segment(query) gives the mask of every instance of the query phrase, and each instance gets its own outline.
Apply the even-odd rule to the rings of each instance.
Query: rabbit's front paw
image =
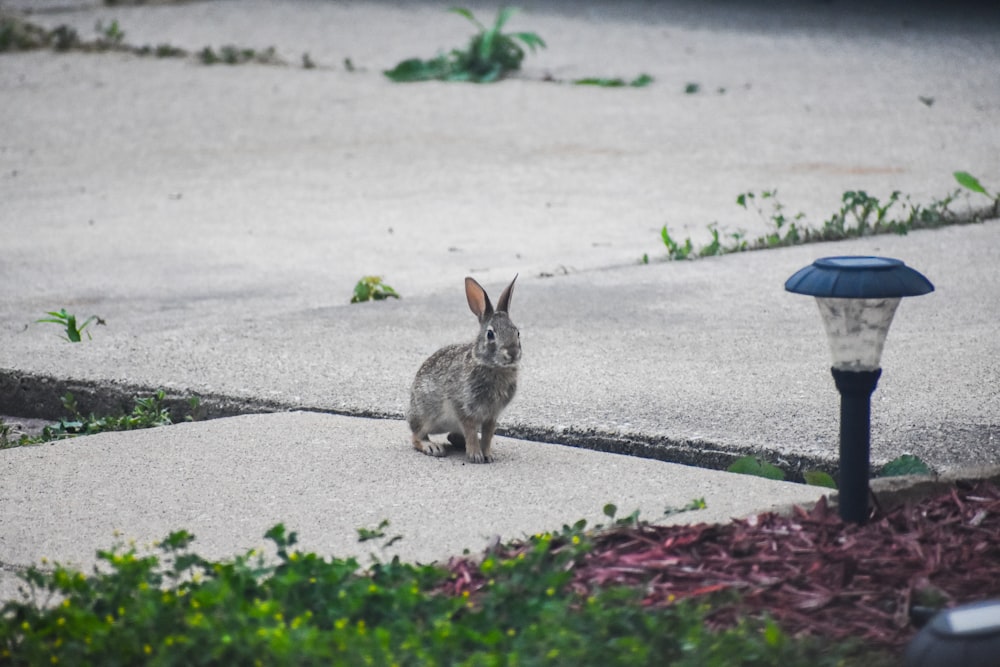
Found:
[[[471,463],[488,463],[492,461],[492,457],[480,450],[476,450],[474,451],[467,451],[466,456],[467,461]]]

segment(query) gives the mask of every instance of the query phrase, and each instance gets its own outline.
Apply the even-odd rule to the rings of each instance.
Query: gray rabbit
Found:
[[[465,446],[467,460],[474,463],[491,462],[491,442],[495,431],[497,418],[515,395],[521,349],[519,331],[507,315],[516,276],[501,294],[495,312],[486,291],[471,277],[465,278],[465,289],[469,307],[479,320],[480,328],[476,341],[443,347],[429,357],[418,370],[412,386],[408,419],[415,449],[431,456],[445,456],[447,445],[430,442],[429,434],[447,433],[448,442],[456,446]]]

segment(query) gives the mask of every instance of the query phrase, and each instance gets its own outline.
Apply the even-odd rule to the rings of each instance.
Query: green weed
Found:
[[[675,241],[669,233],[666,224],[661,228],[661,238],[668,251],[668,258],[672,260],[683,260],[688,258],[693,252],[693,243],[689,237],[682,243]]]
[[[589,77],[577,79],[571,82],[575,85],[593,86],[613,88],[622,87],[636,87],[636,88],[649,86],[654,81],[653,77],[644,73],[629,81],[619,78],[611,78]]]
[[[5,602],[0,610],[0,663],[15,665],[60,664],[187,664],[484,665],[723,665],[813,667],[842,664],[852,656],[842,643],[828,645],[787,635],[771,620],[744,619],[727,629],[711,630],[712,598],[681,601],[664,608],[646,608],[639,604],[641,591],[619,586],[579,592],[570,586],[573,565],[590,551],[591,538],[579,521],[561,532],[534,535],[517,557],[505,558],[488,553],[477,567],[485,585],[470,594],[447,570],[433,565],[407,564],[397,558],[362,569],[355,559],[327,558],[297,549],[298,536],[278,523],[265,534],[277,555],[270,559],[253,549],[230,560],[209,560],[191,550],[195,537],[184,529],[170,533],[150,553],[122,543],[97,553],[101,565],[89,574],[59,564],[30,568],[22,574],[24,598]]]
[[[36,320],[37,323],[52,323],[62,326],[64,330],[63,338],[69,342],[82,342],[82,333],[86,333],[88,340],[93,339],[89,331],[85,331],[90,324],[95,322],[99,325],[104,325],[105,321],[96,315],[92,315],[81,324],[78,325],[76,316],[67,312],[64,307],[58,311],[48,311],[47,314],[51,317]]]
[[[737,196],[736,204],[745,210],[756,212],[771,230],[753,240],[747,237],[745,230],[723,234],[714,223],[707,225],[713,240],[696,250],[689,236],[683,241],[672,238],[665,227],[661,230],[661,238],[667,250],[667,260],[680,260],[823,241],[833,241],[887,233],[905,234],[914,229],[924,229],[965,222],[977,222],[990,215],[1000,215],[1000,194],[992,195],[983,188],[975,178],[964,172],[956,172],[955,178],[963,187],[990,197],[995,203],[989,211],[978,211],[962,219],[949,208],[959,197],[960,191],[956,190],[925,205],[918,204],[896,190],[884,201],[863,191],[847,191],[843,193],[839,208],[818,227],[805,225],[805,213],[789,214],[774,189],[758,192],[748,191]]]
[[[992,194],[988,192],[976,177],[964,171],[957,171],[953,175],[957,182],[964,188],[972,192],[984,195],[993,201],[990,217],[995,217],[1000,216],[1000,191]]]
[[[693,499],[687,504],[678,508],[668,506],[664,511],[664,516],[669,516],[685,512],[701,510],[707,508],[707,504],[703,496],[700,498]]]
[[[98,20],[95,25],[95,30],[99,36],[99,41],[105,45],[112,48],[119,47],[124,43],[125,33],[121,28],[117,19],[113,19],[110,24],[104,25],[102,21]]]
[[[752,456],[744,456],[733,462],[726,470],[730,472],[755,476],[776,480],[786,480],[786,474],[781,468],[770,463],[762,461]],[[884,465],[878,472],[877,477],[886,477],[908,475],[929,475],[934,473],[922,459],[914,455],[904,454]],[[834,489],[838,488],[835,480],[829,473],[819,470],[805,470],[801,473],[806,484]]]
[[[365,276],[358,281],[354,288],[352,297],[350,303],[357,303],[375,300],[375,301],[384,300],[391,298],[399,299],[399,294],[390,286],[384,282],[380,276]]]
[[[779,481],[785,479],[785,474],[782,469],[770,463],[758,459],[752,456],[744,456],[733,462],[727,469],[728,472],[750,475]]]
[[[209,65],[219,64],[234,65],[249,63],[268,64],[283,64],[273,46],[261,51],[250,48],[239,47],[234,45],[223,45],[217,52],[208,45],[198,52],[198,58],[202,64]]]
[[[929,466],[917,456],[908,454],[904,454],[885,464],[879,472],[879,477],[887,477],[913,475],[931,475],[933,473]]]
[[[30,436],[14,429],[12,425],[7,423],[0,417],[0,450],[14,447],[23,446],[30,443]]]
[[[30,436],[23,434],[13,434],[9,426],[0,421],[0,449],[18,446],[33,445],[85,435],[92,435],[100,432],[134,430],[170,425],[174,423],[170,410],[164,404],[166,397],[162,389],[149,396],[136,398],[131,413],[115,416],[95,416],[92,412],[86,415],[80,409],[75,396],[68,392],[61,398],[66,415],[53,424],[44,427],[39,436]],[[189,408],[185,421],[192,421],[205,418],[198,396],[187,398]]]
[[[807,485],[818,486],[835,489],[837,488],[836,482],[831,475],[823,471],[813,470],[808,470],[803,472],[803,476]]]
[[[525,54],[523,46],[533,51],[546,46],[542,38],[532,32],[503,33],[502,28],[517,10],[510,7],[501,8],[492,27],[488,28],[478,21],[469,9],[457,7],[448,10],[467,19],[477,27],[479,32],[471,38],[469,45],[465,50],[454,49],[448,54],[442,54],[430,60],[415,58],[402,61],[393,69],[384,71],[385,76],[396,82],[412,82],[434,80],[485,83],[497,81],[511,72],[519,70]]]

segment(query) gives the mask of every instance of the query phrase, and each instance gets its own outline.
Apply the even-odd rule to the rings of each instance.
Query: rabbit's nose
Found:
[[[512,346],[505,349],[505,355],[510,362],[515,362],[519,360],[521,353],[520,346]]]

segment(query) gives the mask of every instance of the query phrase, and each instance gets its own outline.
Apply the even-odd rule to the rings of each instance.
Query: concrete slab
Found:
[[[672,516],[668,520],[713,522],[817,500],[823,489],[561,446],[500,438],[495,445],[496,461],[491,465],[470,465],[458,454],[437,460],[412,450],[404,422],[360,419],[312,413],[284,413],[246,416],[139,431],[98,434],[47,445],[0,450],[0,503],[5,508],[0,533],[0,564],[29,565],[42,557],[89,566],[97,549],[111,546],[116,532],[143,545],[182,527],[196,534],[199,553],[219,558],[264,545],[263,533],[278,521],[299,532],[304,549],[367,561],[377,544],[358,544],[356,530],[390,519],[390,534],[404,535],[386,554],[427,562],[484,549],[493,538],[517,539],[585,518],[592,523],[607,523],[601,509],[606,502],[615,503],[623,516],[637,509],[652,522],[663,518],[665,507],[677,508],[703,496],[707,509]]]

